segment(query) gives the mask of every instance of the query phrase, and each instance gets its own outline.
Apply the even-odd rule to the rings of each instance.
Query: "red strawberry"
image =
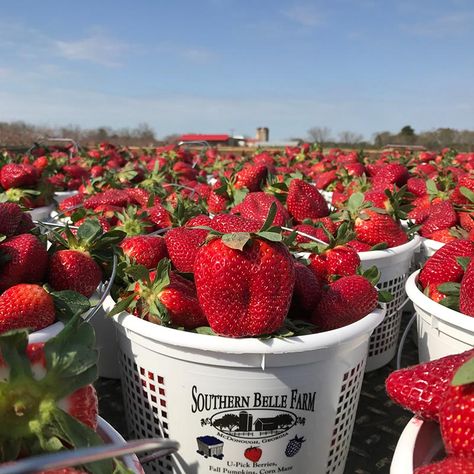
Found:
[[[351,248],[352,248],[358,252],[362,252],[371,251],[372,247],[372,246],[364,242],[363,242],[356,240],[352,240],[346,243],[346,245]]]
[[[455,211],[451,202],[447,201],[443,201],[432,205],[427,218],[423,223],[420,230],[420,234],[424,237],[431,238],[433,232],[443,229],[446,229],[457,225],[457,216]]]
[[[85,195],[81,193],[76,194],[65,199],[59,204],[58,208],[62,213],[66,215],[70,215],[76,209],[83,206],[82,205],[85,199]]]
[[[164,237],[148,235],[140,235],[125,238],[120,245],[125,254],[128,256],[133,264],[138,264],[143,265],[148,269],[155,269],[161,259],[167,257],[167,251]]]
[[[48,261],[48,254],[45,247],[37,237],[31,234],[21,234],[12,237],[0,243],[0,266],[1,270],[0,277],[0,291],[4,290],[19,283],[31,283],[43,281],[47,269]]]
[[[437,420],[443,396],[448,387],[454,374],[461,365],[473,356],[474,350],[470,350],[461,354],[451,355],[425,363],[416,365],[411,367],[395,371],[388,377],[385,383],[387,393],[392,400],[404,407],[423,419],[432,420]]]
[[[210,213],[215,214],[225,211],[229,202],[229,198],[227,194],[223,193],[217,192],[217,190],[221,185],[213,186],[213,187],[207,199],[207,203],[208,209]]]
[[[287,210],[275,196],[262,192],[252,192],[247,194],[242,202],[231,210],[232,214],[238,213],[245,218],[257,221],[262,225],[265,221],[269,213],[270,207],[274,203],[276,207],[276,214],[272,224],[276,226],[284,226],[290,219],[290,217]]]
[[[449,457],[441,461],[431,464],[422,466],[415,469],[414,474],[470,474],[474,472],[474,458],[456,457]]]
[[[461,282],[460,291],[460,301],[459,305],[460,311],[464,314],[474,317],[474,259],[472,259],[468,266],[464,274]]]
[[[207,226],[208,228],[211,224],[212,220],[209,216],[204,214],[200,214],[200,215],[195,216],[188,220],[185,224],[186,227]]]
[[[238,215],[232,214],[217,214],[212,220],[210,226],[215,230],[222,233],[243,232],[257,232],[261,228],[262,224],[255,220],[242,217]]]
[[[39,179],[39,172],[34,166],[25,164],[8,163],[0,169],[0,185],[6,190],[13,188],[24,187],[31,187],[36,185]]]
[[[328,289],[323,293],[319,302],[312,315],[312,322],[320,329],[324,331],[335,329],[351,324],[363,318],[376,308],[378,299],[377,289],[365,278],[359,275],[352,275],[343,277],[336,281],[330,284]]]
[[[360,217],[356,218],[355,223],[355,230],[357,240],[364,242],[373,246],[380,243],[386,243],[390,247],[395,247],[406,243],[408,240],[407,236],[400,224],[389,215],[376,212],[372,210],[367,209],[362,212]]]
[[[464,187],[468,189],[472,192],[474,192],[474,177],[467,175],[460,178],[456,187],[453,191],[450,197],[450,201],[455,204],[462,205],[470,204],[469,199],[461,193],[461,187]]]
[[[421,197],[417,198],[412,201],[413,209],[408,212],[407,216],[411,220],[416,224],[420,224],[425,221],[428,217],[430,212],[431,204],[430,197],[428,195]]]
[[[150,194],[147,190],[140,188],[127,188],[126,191],[131,199],[131,203],[138,205],[144,208],[149,207],[150,198]],[[155,200],[156,199],[152,199],[152,206]]]
[[[272,333],[281,327],[289,309],[295,281],[295,273],[293,261],[286,247],[282,243],[268,241],[258,238],[251,238],[240,250],[228,247],[221,238],[217,238],[200,248],[196,257],[194,268],[196,285],[199,301],[212,329],[218,334],[234,337],[253,336]]]
[[[23,214],[19,205],[15,203],[4,202],[0,204],[0,233],[8,237],[13,235],[17,233],[17,229],[22,221],[22,216]]]
[[[162,229],[167,228],[172,226],[172,221],[170,213],[160,204],[155,204],[155,205],[147,209],[146,210],[148,214],[150,221],[154,223],[157,229]]]
[[[455,235],[453,233],[450,228],[447,228],[443,229],[437,230],[431,233],[430,239],[440,242],[446,243],[454,241],[458,239],[459,238]]]
[[[98,400],[96,391],[93,385],[86,385],[67,397],[58,401],[58,406],[65,411],[86,425],[95,430],[97,428],[98,414]]]
[[[63,165],[62,169],[66,175],[67,175],[71,178],[80,180],[80,181],[89,179],[89,172],[85,169],[78,165],[74,164],[70,164],[68,165]]]
[[[426,180],[422,178],[420,178],[412,177],[408,179],[407,184],[407,191],[417,197],[422,197],[426,195],[427,193]]]
[[[305,265],[299,262],[295,262],[295,284],[291,304],[290,312],[295,319],[308,319],[319,301],[322,293],[322,281]]]
[[[346,276],[355,275],[361,261],[357,251],[347,246],[339,245],[333,248],[330,248],[318,254],[312,253],[309,258],[310,262],[309,267],[320,279],[327,281],[331,281],[333,276]]]
[[[406,167],[400,164],[396,163],[391,163],[383,166],[378,169],[374,178],[373,183],[374,189],[385,189],[387,184],[395,184],[400,187],[406,184],[410,176]]]
[[[459,212],[458,215],[460,224],[462,228],[469,232],[473,230],[474,228],[474,213],[464,212]]]
[[[90,474],[86,471],[72,467],[66,467],[68,468],[55,469],[53,470],[41,471],[37,474]]]
[[[292,217],[301,223],[304,219],[316,219],[330,215],[329,212],[328,206],[324,198],[317,189],[313,186],[300,179],[293,179],[290,184],[287,199],[287,208]]]
[[[474,257],[474,242],[464,239],[459,239],[455,241],[447,243],[427,260],[419,275],[418,280],[424,291],[429,285],[430,293],[437,289],[438,285],[447,282],[460,282],[464,274],[464,270],[457,260],[458,257]]]
[[[300,234],[306,234],[319,240],[328,243],[330,238],[328,236],[321,227],[316,227],[312,225],[308,224],[298,224],[292,228],[299,233],[296,235],[296,241],[298,244],[315,242],[310,238]]]
[[[5,292],[0,295],[0,333],[21,328],[29,328],[33,330],[38,330],[50,326],[55,320],[55,311],[53,299],[41,286],[33,284],[19,284],[9,288]]]
[[[101,268],[88,253],[77,250],[57,250],[51,257],[48,272],[48,283],[56,290],[73,290],[87,297],[92,296],[102,279],[103,274]]]
[[[236,173],[235,189],[247,188],[251,192],[255,192],[260,190],[268,172],[266,165],[254,165],[252,166],[246,166],[240,171]]]
[[[165,238],[166,247],[169,256],[174,266],[179,272],[188,273],[192,273],[193,271],[195,258],[200,246],[202,245],[208,235],[208,231],[204,229],[193,229],[185,227],[172,228],[166,233]]]
[[[84,201],[83,206],[87,209],[94,209],[100,205],[111,205],[119,207],[125,207],[130,204],[131,198],[126,190],[112,189],[96,194],[88,198]]]

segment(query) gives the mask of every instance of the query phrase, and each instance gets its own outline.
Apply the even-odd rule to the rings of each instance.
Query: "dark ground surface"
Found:
[[[397,366],[394,359],[389,365],[375,371],[365,374],[349,453],[346,465],[345,474],[388,474],[392,458],[399,436],[411,417],[410,413],[402,409],[389,400],[385,392],[384,382],[387,377]],[[99,404],[100,414],[126,438],[127,434],[120,382],[119,380],[100,378],[96,384],[99,396]],[[411,333],[405,343],[402,360],[402,367],[406,367],[417,363],[417,348]],[[402,325],[402,331],[409,319],[410,315],[404,314]]]

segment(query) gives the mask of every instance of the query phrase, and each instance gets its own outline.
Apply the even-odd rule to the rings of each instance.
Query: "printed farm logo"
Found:
[[[265,443],[287,436],[289,431],[297,425],[305,425],[306,418],[300,412],[315,412],[316,404],[316,392],[301,392],[295,389],[287,393],[267,395],[257,392],[247,395],[230,395],[206,393],[200,392],[197,386],[192,386],[192,412],[206,415],[201,420],[201,426],[208,431],[212,427],[217,431],[216,436],[207,435],[197,439],[199,447],[198,452],[206,457],[223,458],[223,440],[229,440],[246,444]],[[291,452],[296,453],[301,445],[299,440],[292,440],[291,445]],[[254,447],[250,453],[250,447],[246,452],[246,457],[261,455],[261,450],[257,451]]]

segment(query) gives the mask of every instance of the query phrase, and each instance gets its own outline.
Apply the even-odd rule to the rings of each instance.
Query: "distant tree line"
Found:
[[[84,129],[78,126],[73,125],[61,127],[49,127],[33,125],[20,121],[12,122],[0,122],[0,146],[10,146],[27,147],[40,140],[47,137],[54,137],[71,138],[83,146],[94,145],[103,142],[109,142],[117,145],[130,146],[155,146],[161,142],[155,137],[155,133],[148,124],[143,123],[134,128],[126,128],[114,129],[107,126],[90,129]]]

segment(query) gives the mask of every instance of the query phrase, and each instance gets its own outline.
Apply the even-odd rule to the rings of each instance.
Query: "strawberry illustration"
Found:
[[[294,438],[289,441],[285,450],[285,455],[288,457],[292,457],[296,455],[300,450],[302,446],[302,445],[306,440],[302,437],[295,436]]]
[[[199,301],[212,329],[218,334],[233,337],[253,336],[271,333],[281,327],[289,309],[295,281],[294,264],[287,248],[279,242],[274,242],[246,233],[236,233],[214,239],[201,247],[197,254],[194,267],[196,286]]]
[[[251,446],[253,447],[246,448],[244,452],[244,457],[255,463],[259,461],[262,455],[262,450],[260,447],[256,446]]]

